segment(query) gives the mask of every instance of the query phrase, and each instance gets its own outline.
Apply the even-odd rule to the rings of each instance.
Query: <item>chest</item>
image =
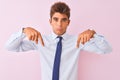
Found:
[[[76,41],[77,43],[76,38],[70,38],[66,40],[62,40],[62,51],[61,56],[62,58],[67,57],[72,57],[76,55],[76,53],[77,55],[79,50],[80,49],[76,48]],[[46,39],[44,40],[45,46],[40,48],[40,51],[41,53],[50,57],[53,57],[54,58],[56,52],[56,48],[57,46],[58,40],[52,40]]]

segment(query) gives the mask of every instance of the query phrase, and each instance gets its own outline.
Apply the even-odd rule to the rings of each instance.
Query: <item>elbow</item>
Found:
[[[6,50],[11,51],[13,51],[13,48],[9,45],[5,44],[5,46],[4,46]]]
[[[9,51],[18,52],[18,49],[17,48],[12,46],[13,45],[9,45],[5,44],[4,48]]]
[[[108,47],[104,49],[104,53],[107,54],[112,52],[112,47],[108,46],[110,47]]]
[[[9,45],[5,44],[4,48],[9,51],[11,51],[11,47]]]

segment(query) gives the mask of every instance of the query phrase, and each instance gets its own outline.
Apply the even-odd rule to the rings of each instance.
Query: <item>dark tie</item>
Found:
[[[52,80],[59,80],[59,73],[60,61],[62,48],[62,41],[61,43],[62,37],[58,36],[57,38],[59,38],[59,40],[57,44],[56,52],[54,61],[53,70]]]

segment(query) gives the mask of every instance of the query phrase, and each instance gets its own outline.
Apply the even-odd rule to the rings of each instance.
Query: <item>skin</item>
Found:
[[[49,20],[53,30],[53,32],[59,36],[64,34],[65,33],[70,22],[70,21],[66,15],[64,14],[62,14],[57,12],[55,13],[54,14],[52,17],[53,18]]]
[[[93,36],[96,32],[93,30],[88,30],[90,29],[87,30],[83,32],[78,35],[77,43],[76,47],[78,48],[79,47],[79,43],[85,44],[87,42],[92,38],[93,38]]]
[[[52,27],[53,32],[57,35],[59,36],[64,34],[65,33],[70,22],[70,21],[67,16],[67,15],[59,13],[60,12],[55,12],[57,13],[54,13],[52,17],[49,21]],[[25,33],[29,40],[35,41],[37,45],[38,41],[39,39],[41,43],[44,47],[44,43],[41,35],[39,31],[35,30],[34,28],[28,27],[24,29],[23,32]],[[85,43],[91,39],[96,32],[93,30],[88,30],[90,29],[87,30],[83,32],[78,35],[77,43],[76,47],[78,48],[80,43],[84,44]]]
[[[23,29],[23,33],[25,33],[29,40],[35,41],[36,43],[37,44],[38,44],[38,40],[40,40],[41,43],[44,47],[44,43],[41,35],[39,31],[35,30],[34,28],[28,27]]]

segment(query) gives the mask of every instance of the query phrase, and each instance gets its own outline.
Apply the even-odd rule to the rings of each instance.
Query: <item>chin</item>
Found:
[[[61,35],[63,34],[59,32],[55,32],[56,35]]]
[[[63,35],[65,33],[61,32],[56,35]]]
[[[58,35],[62,35],[66,32],[60,31],[56,31],[55,33]]]

